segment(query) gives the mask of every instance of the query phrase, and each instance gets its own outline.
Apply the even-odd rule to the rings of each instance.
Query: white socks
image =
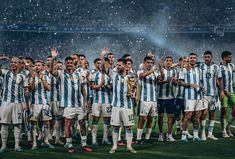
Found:
[[[2,125],[1,128],[1,132],[2,146],[1,148],[4,149],[6,149],[8,134],[8,125]]]
[[[20,135],[21,131],[20,126],[14,126],[14,130],[15,144],[15,148],[19,148]]]

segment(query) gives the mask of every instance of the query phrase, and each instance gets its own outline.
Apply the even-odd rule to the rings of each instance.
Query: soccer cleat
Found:
[[[234,136],[233,133],[232,133],[230,128],[227,128],[226,132],[227,131],[228,136],[233,137]]]
[[[193,139],[193,137],[188,131],[187,133],[187,138],[189,139]]]
[[[117,149],[113,148],[108,152],[111,154],[115,153]]]
[[[208,134],[207,139],[216,140],[217,140],[219,139],[213,136],[215,135],[209,135]]]
[[[107,140],[103,140],[102,143],[103,144],[108,145],[112,145],[112,144],[109,140],[105,139]]]
[[[196,137],[192,139],[194,140],[192,141],[201,142],[202,140],[202,139],[198,137]]]
[[[225,130],[222,134],[223,138],[229,138],[230,137]]]
[[[5,148],[1,148],[0,150],[0,154],[6,152],[8,150]]]
[[[37,145],[33,145],[31,149],[32,150],[37,150],[38,146],[37,148]]]
[[[61,145],[65,145],[64,144],[60,139],[56,139],[55,142],[55,144]]]
[[[74,153],[75,151],[74,147],[72,145],[68,145],[68,152],[70,153]]]
[[[188,139],[186,137],[185,139],[181,139],[182,142],[188,143]]]
[[[171,142],[175,142],[176,140],[171,136],[173,135],[167,135],[166,141]]]
[[[23,149],[20,147],[18,147],[14,149],[14,151],[19,152],[23,152]]]
[[[204,141],[208,140],[207,139],[205,134],[204,132],[201,136],[201,140]]]
[[[131,147],[127,148],[128,151],[132,153],[138,153]]]
[[[141,140],[136,140],[136,142],[135,143],[139,145],[141,145],[145,143]]]
[[[162,133],[160,133],[159,136],[158,140],[159,142],[163,142],[164,141],[164,137]]]
[[[92,152],[94,150],[88,147],[89,146],[84,146],[83,149],[83,151],[88,152]]]
[[[92,143],[93,146],[97,146],[100,145],[96,142]]]

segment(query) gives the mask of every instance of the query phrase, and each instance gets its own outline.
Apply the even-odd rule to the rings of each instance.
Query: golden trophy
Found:
[[[137,82],[135,77],[130,77],[132,76],[128,77],[127,84],[127,97],[132,97],[133,95],[136,91],[137,86]]]

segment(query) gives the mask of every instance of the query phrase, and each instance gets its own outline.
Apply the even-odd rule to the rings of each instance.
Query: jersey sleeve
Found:
[[[184,80],[185,69],[183,69],[179,71],[179,80]]]
[[[218,69],[217,79],[218,78],[222,78],[222,72],[221,69],[222,71],[221,67],[223,66],[219,66]]]

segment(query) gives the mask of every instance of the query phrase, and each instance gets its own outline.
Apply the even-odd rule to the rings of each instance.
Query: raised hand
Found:
[[[54,58],[58,56],[58,50],[56,48],[52,48],[51,51],[51,56]]]

